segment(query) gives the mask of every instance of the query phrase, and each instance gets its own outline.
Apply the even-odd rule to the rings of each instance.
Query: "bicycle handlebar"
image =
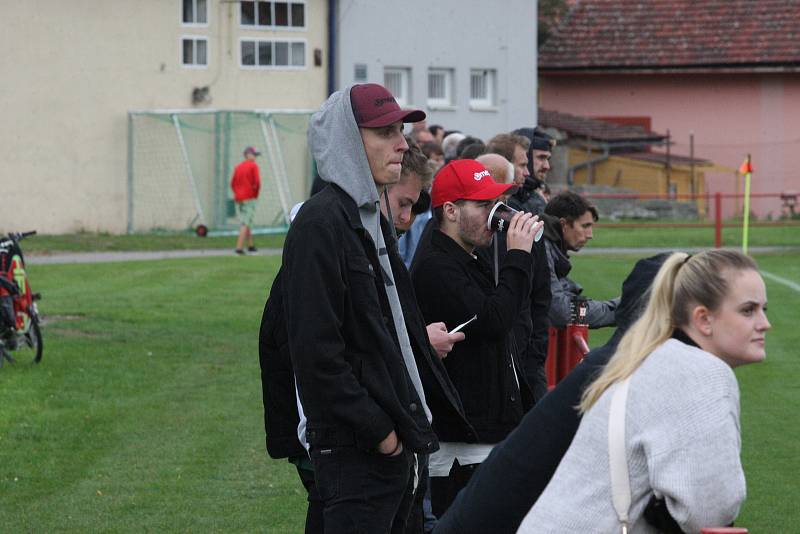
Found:
[[[16,241],[20,241],[23,239],[37,234],[36,230],[25,232],[12,232],[8,234],[9,238]]]

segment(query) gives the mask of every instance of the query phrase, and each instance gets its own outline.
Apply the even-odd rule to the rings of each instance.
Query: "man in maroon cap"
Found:
[[[445,404],[459,417],[460,402],[444,370],[434,369],[438,359],[431,347],[408,274],[397,251],[390,222],[381,216],[379,199],[388,186],[398,182],[408,145],[403,135],[403,123],[424,120],[423,111],[401,109],[392,95],[382,85],[362,84],[334,93],[311,118],[308,141],[320,175],[329,184],[302,205],[290,228],[283,251],[281,299],[288,332],[288,348],[299,397],[306,419],[304,440],[314,469],[317,488],[323,502],[325,533],[371,532],[376,533],[403,532],[416,486],[417,455],[428,455],[439,446],[431,425],[431,405]],[[415,358],[435,362],[418,369]],[[462,426],[469,427],[461,409]]]
[[[431,193],[435,227],[429,245],[418,253],[412,268],[412,279],[419,304],[426,322],[443,321],[450,330],[473,318],[463,329],[466,339],[455,345],[443,362],[460,396],[468,419],[478,436],[467,435],[449,414],[434,412],[434,428],[440,440],[440,450],[430,456],[431,495],[434,514],[440,517],[494,446],[516,427],[532,403],[532,394],[525,380],[512,333],[513,327],[529,293],[531,270],[531,246],[543,224],[532,214],[516,213],[508,225],[506,239],[508,251],[495,283],[490,265],[474,252],[476,248],[488,246],[494,237],[487,220],[498,198],[512,188],[514,184],[498,184],[482,164],[473,160],[455,160],[443,167],[435,177]]]

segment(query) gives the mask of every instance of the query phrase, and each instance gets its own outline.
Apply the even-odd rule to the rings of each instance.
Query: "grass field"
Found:
[[[233,250],[236,242],[236,236],[199,238],[192,233],[118,235],[104,234],[80,233],[68,235],[37,235],[24,241],[23,245],[25,252],[33,254],[39,254],[59,252],[84,252],[88,251],[103,252],[157,250],[179,250],[228,248]],[[254,237],[257,247],[266,248],[274,247],[282,248],[285,235],[281,234],[274,235],[259,235]]]
[[[591,246],[612,248],[625,247],[647,247],[660,246],[677,247],[713,247],[715,237],[714,228],[694,228],[690,227],[660,228],[644,224],[635,228],[602,227],[602,219],[594,234],[594,239]],[[776,226],[751,227],[749,231],[749,246],[779,246],[800,247],[800,226]],[[742,243],[742,227],[726,227],[722,229],[722,246],[740,247]]]
[[[279,257],[242,257],[228,257],[105,264],[31,266],[28,270],[35,289],[45,295],[40,308],[46,317],[44,361],[38,366],[6,366],[0,369],[0,532],[302,532],[305,505],[303,491],[292,467],[284,461],[272,461],[265,456],[257,347],[258,326],[267,290],[280,262]],[[800,294],[767,279],[773,328],[767,340],[768,362],[737,371],[742,391],[743,461],[748,480],[749,497],[738,522],[754,532],[795,532],[800,513],[794,504],[800,423],[795,414],[800,398],[800,373],[793,361],[800,336],[794,325]],[[574,274],[594,297],[614,297],[635,256],[576,256]],[[758,256],[762,269],[800,284],[800,253]],[[592,332],[591,345],[600,345],[609,332]]]

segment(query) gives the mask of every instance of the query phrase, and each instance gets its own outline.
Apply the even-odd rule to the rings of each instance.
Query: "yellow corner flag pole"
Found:
[[[751,155],[748,153],[747,158],[740,168],[740,173],[744,174],[745,178],[744,205],[743,223],[742,244],[742,250],[744,254],[748,253],[749,220],[750,214],[750,200],[752,167],[751,159]]]

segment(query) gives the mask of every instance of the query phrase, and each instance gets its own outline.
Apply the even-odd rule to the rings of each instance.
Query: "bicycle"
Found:
[[[32,293],[25,268],[24,257],[19,243],[22,239],[36,234],[36,231],[20,233],[9,233],[7,237],[0,238],[0,367],[6,361],[13,363],[20,362],[38,363],[42,360],[43,345],[37,302],[41,297],[40,293]]]

